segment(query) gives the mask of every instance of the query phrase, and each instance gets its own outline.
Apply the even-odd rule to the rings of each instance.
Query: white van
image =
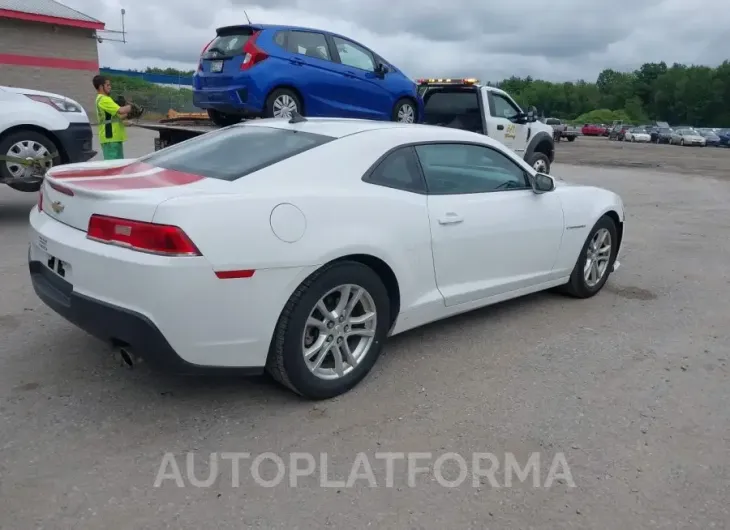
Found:
[[[39,171],[11,159],[36,160],[43,160],[42,165],[45,170],[55,165],[88,161],[97,154],[92,147],[92,131],[87,114],[79,103],[64,96],[52,93],[28,89],[0,86],[0,184],[5,184],[19,191],[32,192],[39,191],[45,171]]]

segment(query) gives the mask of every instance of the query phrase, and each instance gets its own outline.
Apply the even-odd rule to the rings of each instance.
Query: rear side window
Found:
[[[287,35],[287,49],[289,52],[307,56],[324,60],[331,60],[331,58],[324,34],[311,32],[299,31],[289,31]]]
[[[234,33],[221,35],[217,37],[208,47],[202,58],[217,57],[229,57],[243,54],[243,48],[249,39],[253,34],[253,30],[245,28],[241,28]]]
[[[291,130],[242,125],[223,129],[205,134],[154,153],[141,159],[148,164],[159,167],[222,180],[233,181],[239,178],[332,141],[333,137]]]
[[[418,162],[414,151],[412,147],[404,147],[394,151],[388,155],[365,177],[365,181],[374,184],[416,193],[425,193],[426,189],[419,169]]]

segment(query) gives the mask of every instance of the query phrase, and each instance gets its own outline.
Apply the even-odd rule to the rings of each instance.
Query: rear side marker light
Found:
[[[87,234],[87,238],[95,241],[124,247],[137,251],[167,256],[201,256],[200,252],[194,244],[181,228],[174,226],[143,222],[94,214],[90,219]]]
[[[253,276],[256,270],[232,270],[228,271],[215,271],[216,276],[220,279],[234,279],[249,278]]]

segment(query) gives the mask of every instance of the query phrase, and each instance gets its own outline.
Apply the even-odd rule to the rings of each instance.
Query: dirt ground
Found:
[[[710,176],[722,179],[730,178],[730,149],[713,147],[684,147],[673,145],[663,145],[610,141],[604,137],[579,137],[573,142],[561,141],[556,147],[555,161],[562,164],[582,165],[595,167],[620,168],[644,168],[667,172]]]

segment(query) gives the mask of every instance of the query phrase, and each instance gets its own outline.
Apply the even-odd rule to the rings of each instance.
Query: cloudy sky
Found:
[[[151,66],[193,69],[203,46],[214,36],[215,27],[245,22],[244,8],[253,22],[296,25],[326,29],[348,36],[373,49],[413,77],[462,76],[492,81],[515,75],[554,80],[594,79],[603,68],[632,69],[646,62],[661,61],[716,65],[729,56],[730,14],[726,0],[615,0],[608,2],[584,0],[513,0],[502,2],[470,0],[257,0],[260,4],[238,0],[60,0],[65,4],[105,22],[108,29],[119,29],[121,24],[120,8],[126,8],[127,44],[105,42],[99,46],[101,65],[116,68],[141,68]]]

